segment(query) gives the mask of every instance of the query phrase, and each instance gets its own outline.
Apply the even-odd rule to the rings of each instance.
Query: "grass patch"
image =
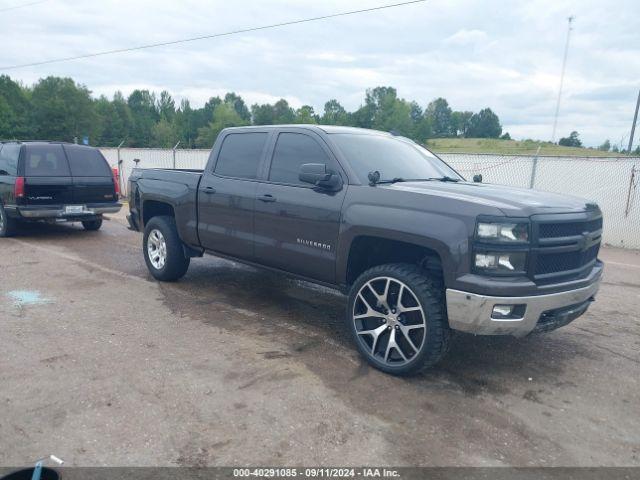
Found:
[[[500,154],[511,154],[534,155],[540,146],[540,155],[578,156],[593,157],[616,156],[624,156],[617,153],[611,152],[605,152],[595,149],[588,148],[566,147],[547,142],[528,140],[520,141],[483,138],[443,138],[439,139],[431,139],[427,141],[427,146],[437,153],[477,153]]]

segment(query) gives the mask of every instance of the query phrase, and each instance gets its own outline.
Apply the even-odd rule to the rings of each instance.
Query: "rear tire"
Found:
[[[103,219],[100,217],[93,220],[89,220],[81,222],[85,230],[90,231],[96,231],[100,229],[102,225]]]
[[[423,269],[411,264],[385,264],[368,269],[356,280],[350,291],[346,319],[348,328],[359,351],[372,366],[384,372],[396,375],[412,374],[436,364],[444,357],[449,348],[451,332],[447,322],[443,295],[444,289],[441,281],[428,275]]]
[[[174,218],[169,216],[157,216],[148,221],[145,227],[143,239],[143,252],[146,264],[153,277],[161,281],[175,281],[183,277],[189,268],[190,262],[190,257],[186,256],[184,250],[182,241],[180,240]]]
[[[4,208],[0,203],[0,237],[10,237],[16,234],[17,228],[17,221],[13,218],[8,217]]]

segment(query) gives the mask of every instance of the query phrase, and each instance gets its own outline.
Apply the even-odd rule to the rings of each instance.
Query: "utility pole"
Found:
[[[572,30],[572,23],[575,17],[571,15],[568,19],[568,27],[565,46],[564,51],[561,74],[560,83],[557,100],[555,112],[554,119],[551,142],[554,143],[555,141],[557,124],[559,112],[565,72],[566,65],[568,53],[570,34]]]
[[[639,90],[633,121],[631,130],[629,143],[628,150],[628,155],[632,155],[632,149],[634,137],[635,129],[637,121],[638,113],[640,105],[640,92]]]

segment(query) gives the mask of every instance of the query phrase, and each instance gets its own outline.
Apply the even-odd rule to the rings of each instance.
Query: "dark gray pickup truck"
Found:
[[[135,169],[130,179],[130,226],[144,231],[143,250],[146,263],[153,277],[170,282],[185,275],[191,259],[205,252],[292,275],[348,293],[346,324],[361,354],[374,366],[389,373],[405,374],[437,363],[447,351],[452,330],[485,335],[523,335],[555,329],[584,314],[598,289],[604,265],[597,259],[602,233],[602,215],[597,205],[569,196],[466,181],[435,155],[410,140],[381,132],[343,127],[297,125],[231,128],[220,133],[204,170]]]

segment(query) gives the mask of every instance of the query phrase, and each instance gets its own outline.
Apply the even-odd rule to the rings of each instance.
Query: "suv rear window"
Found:
[[[25,176],[39,176],[70,176],[69,167],[63,150],[61,145],[28,145],[26,148],[25,163]]]
[[[17,168],[19,156],[21,145],[15,144],[7,144],[3,145],[0,145],[0,175],[6,175],[17,176]]]
[[[110,168],[100,151],[94,148],[81,146],[69,145],[65,145],[64,150],[66,151],[72,177],[103,177],[112,175]]]
[[[224,140],[218,158],[214,172],[220,175],[241,178],[253,179],[257,178],[258,168],[260,160],[267,138],[268,134],[261,132],[253,132],[255,133],[232,134],[228,135]]]

